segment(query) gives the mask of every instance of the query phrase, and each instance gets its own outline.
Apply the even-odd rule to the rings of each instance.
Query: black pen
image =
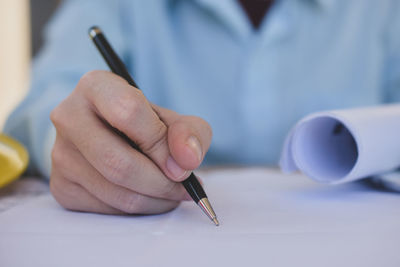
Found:
[[[114,73],[122,77],[132,86],[139,88],[133,79],[130,75],[125,66],[121,60],[115,52],[107,40],[101,30],[96,26],[94,26],[89,29],[89,35],[111,70]],[[217,217],[210,203],[204,190],[193,172],[192,172],[188,178],[182,182],[183,185],[192,198],[201,208],[206,215],[218,226],[219,224]],[[123,133],[117,129],[113,129],[136,150],[141,151],[139,147]]]

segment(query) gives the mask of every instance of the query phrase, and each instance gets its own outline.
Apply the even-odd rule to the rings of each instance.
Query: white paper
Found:
[[[394,170],[400,166],[400,105],[388,105],[377,107],[329,111],[312,114],[301,120],[292,130],[287,137],[283,150],[280,165],[283,171],[288,172],[299,170],[311,178],[320,182],[331,183],[342,183]]]
[[[316,183],[301,175],[283,175],[277,170],[253,169],[238,170],[204,172],[201,176],[205,183],[207,192],[221,223],[220,227],[215,227],[193,202],[184,203],[175,210],[166,214],[150,216],[114,216],[72,212],[62,209],[49,194],[28,204],[19,206],[0,214],[0,266],[42,266],[69,266],[175,266],[275,266],[325,266],[374,266],[400,267],[400,254],[398,248],[400,237],[400,195],[377,192],[359,183],[330,186]]]

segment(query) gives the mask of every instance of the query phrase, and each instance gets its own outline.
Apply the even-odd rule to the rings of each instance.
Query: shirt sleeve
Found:
[[[390,9],[390,16],[388,16],[388,20],[385,28],[386,28],[385,34],[384,36],[385,54],[384,83],[384,91],[385,93],[384,98],[385,102],[400,102],[400,14],[400,1],[394,0]]]
[[[52,18],[45,31],[45,44],[33,63],[30,90],[23,102],[17,107],[7,120],[4,131],[24,144],[27,148],[31,158],[28,171],[48,176],[50,172],[50,162],[49,158],[51,147],[48,142],[53,142],[54,136],[54,132],[49,117],[51,110],[70,94],[83,74],[94,69],[108,69],[88,37],[88,29],[94,25],[100,26],[108,36],[117,52],[126,60],[127,50],[123,37],[129,34],[128,29],[122,22],[124,9],[122,1],[96,0],[66,0]]]

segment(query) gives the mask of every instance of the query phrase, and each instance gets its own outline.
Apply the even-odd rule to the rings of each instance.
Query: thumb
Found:
[[[182,169],[189,170],[195,170],[201,163],[210,145],[212,137],[212,131],[209,124],[201,118],[193,116],[181,116],[169,125],[168,126],[168,144],[171,155],[175,161]],[[186,178],[182,176],[182,180]]]

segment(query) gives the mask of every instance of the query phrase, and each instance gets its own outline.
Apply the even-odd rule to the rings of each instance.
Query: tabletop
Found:
[[[378,191],[361,182],[333,186],[317,183],[301,174],[285,175],[277,170],[244,168],[195,173],[201,178],[222,224],[216,228],[192,202],[184,202],[175,210],[164,214],[148,216],[114,216],[66,211],[51,196],[46,182],[33,177],[21,179],[0,192],[3,210],[0,214],[0,266],[66,266],[192,266],[289,266],[354,266],[373,267],[377,266],[400,267],[400,256],[397,245],[400,238],[400,194]]]
[[[3,188],[0,189],[0,213],[19,205],[30,201],[36,198],[41,195],[45,194],[49,192],[49,186],[47,181],[43,178],[29,176],[31,177],[24,177],[17,180]]]

